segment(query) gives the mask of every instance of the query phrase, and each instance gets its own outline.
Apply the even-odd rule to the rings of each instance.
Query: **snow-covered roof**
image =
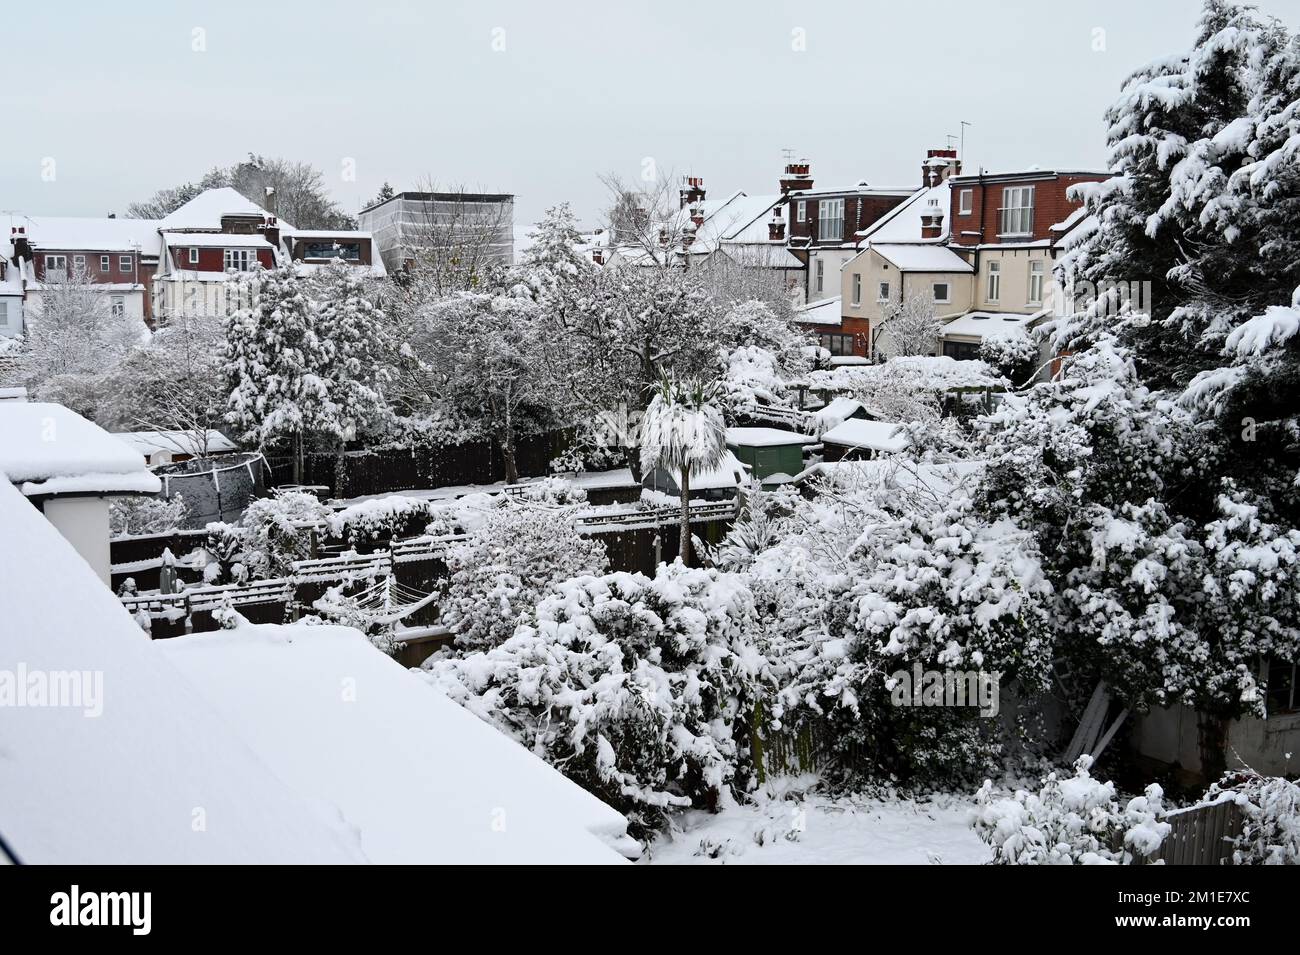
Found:
[[[905,434],[895,433],[900,426],[896,423],[859,419],[849,419],[824,433],[821,437],[822,442],[853,448],[862,448],[885,452],[896,452],[904,449],[910,444]]]
[[[810,422],[813,433],[819,436],[829,430],[836,427],[857,414],[866,410],[862,402],[846,396],[837,396],[826,405],[811,415]]]
[[[114,437],[118,438],[141,454],[147,456],[162,452],[167,452],[197,455],[201,453],[205,442],[207,453],[224,453],[238,450],[238,446],[218,430],[208,429],[205,438],[201,438],[198,432],[186,431],[143,431],[120,433],[113,433]]]
[[[898,377],[917,387],[939,390],[967,387],[1000,387],[1007,383],[984,362],[979,360],[960,360],[947,356],[892,357],[887,362],[861,366],[853,366],[811,371],[801,382],[811,389],[850,391],[862,386],[869,386]]]
[[[793,319],[797,322],[810,324],[833,325],[838,325],[842,322],[841,303],[841,296],[836,296],[805,305],[798,306],[793,309]]]
[[[910,199],[896,206],[865,229],[857,233],[858,238],[875,243],[910,243],[923,242],[936,243],[944,241],[948,234],[951,187],[946,180],[934,186],[917,190]],[[933,239],[922,239],[922,216],[934,209],[944,217],[940,237]]]
[[[164,237],[169,248],[179,247],[230,248],[274,248],[262,234],[202,233],[194,232],[167,232]]]
[[[319,229],[311,230],[290,229],[286,233],[294,238],[305,239],[329,239],[356,240],[369,239],[373,237],[371,232],[367,231],[347,230],[343,229],[335,230],[323,230]]]
[[[761,427],[729,427],[726,432],[726,443],[730,445],[752,447],[771,447],[808,444],[813,440],[804,434],[781,429]]]
[[[0,482],[0,552],[6,557],[0,577],[0,671],[18,678],[17,691],[27,699],[33,679],[87,691],[64,706],[5,705],[0,723],[0,749],[4,783],[0,787],[0,833],[20,862],[37,864],[336,863],[364,861],[348,823],[317,796],[294,791],[236,732],[228,716],[209,704],[138,627],[114,595],[55,528],[7,482]],[[304,682],[301,672],[285,683]]]
[[[39,216],[26,218],[25,222],[30,242],[37,253],[48,251],[127,252],[139,250],[144,255],[159,255],[158,221],[141,219]]]
[[[271,214],[229,186],[206,190],[170,213],[157,223],[157,227],[163,231],[188,230],[220,230],[222,216],[240,215],[245,216],[266,216]],[[281,229],[293,230],[293,226],[280,219]]]
[[[1010,313],[996,313],[973,311],[954,319],[943,326],[940,333],[941,337],[962,336],[981,338],[992,333],[1007,333],[1024,332],[1029,328],[1035,319],[1044,313],[1040,312],[1033,315]]]
[[[0,473],[28,495],[84,493],[157,493],[161,488],[158,478],[147,470],[143,456],[130,446],[64,406],[52,403],[7,401],[0,403]]]
[[[873,242],[869,247],[903,272],[970,273],[974,271],[973,266],[963,258],[944,246],[924,244],[885,244]]]
[[[159,654],[183,673],[202,698],[248,741],[254,753],[298,793],[336,805],[342,822],[354,830],[369,861],[384,864],[477,863],[618,863],[625,860],[610,846],[626,837],[626,819],[510,738],[450,700],[349,628],[254,626],[158,642]]]

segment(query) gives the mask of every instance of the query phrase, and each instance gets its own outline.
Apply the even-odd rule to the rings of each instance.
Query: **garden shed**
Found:
[[[805,435],[781,429],[762,427],[733,427],[727,429],[726,442],[729,449],[742,464],[747,466],[751,477],[769,485],[785,483],[804,470],[803,451],[807,444],[813,443],[813,439]]]

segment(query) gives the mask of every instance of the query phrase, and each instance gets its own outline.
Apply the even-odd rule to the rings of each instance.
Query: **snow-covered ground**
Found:
[[[690,812],[681,818],[679,830],[660,838],[651,846],[644,861],[653,864],[980,864],[991,861],[991,851],[970,828],[971,800],[960,796],[941,796],[925,801],[864,795],[835,797],[788,791],[763,793],[750,805],[729,807],[718,813]]]

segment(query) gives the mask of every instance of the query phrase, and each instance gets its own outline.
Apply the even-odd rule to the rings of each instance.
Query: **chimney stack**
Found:
[[[773,218],[768,222],[769,237],[769,241],[774,242],[784,242],[786,223],[780,207],[773,210]]]
[[[280,230],[278,224],[278,218],[273,215],[266,215],[261,230],[268,243],[278,249],[280,244]]]
[[[690,220],[696,230],[703,225],[704,219],[704,215],[701,208],[697,205],[692,205],[690,209]]]
[[[806,160],[800,160],[786,164],[784,173],[779,181],[781,195],[785,196],[794,191],[805,191],[813,188],[813,181],[810,174],[810,163]]]
[[[922,165],[922,186],[927,189],[941,183],[951,176],[960,174],[961,168],[961,163],[954,148],[929,149]]]
[[[30,243],[27,236],[25,226],[13,226],[11,230],[11,242],[13,249],[13,254],[15,265],[21,259],[32,260],[32,252]]]
[[[926,239],[940,239],[943,234],[943,221],[945,217],[945,210],[937,199],[929,199],[921,214],[921,238]]]
[[[701,177],[683,177],[682,184],[679,194],[680,200],[680,209],[704,200],[706,194]]]
[[[604,261],[603,253],[603,249],[599,248],[592,249],[592,260],[595,265],[603,265]]]

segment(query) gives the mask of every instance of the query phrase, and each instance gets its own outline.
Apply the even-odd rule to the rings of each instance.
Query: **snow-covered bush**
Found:
[[[1091,757],[1083,756],[1075,764],[1075,776],[1061,779],[1056,772],[1048,775],[1037,792],[1018,790],[1010,797],[995,795],[991,782],[987,780],[976,794],[977,807],[972,823],[979,836],[994,849],[994,863],[1017,865],[1082,864],[1143,864],[1159,850],[1171,827],[1159,819],[1164,809],[1162,788],[1152,783],[1143,794],[1122,804],[1111,782],[1103,783],[1090,775]]]
[[[556,477],[548,477],[522,485],[516,493],[516,498],[536,504],[558,506],[577,506],[587,503],[587,494],[585,490],[562,478]]]
[[[168,498],[136,497],[112,498],[109,503],[110,529],[112,536],[163,534],[184,527],[189,510],[182,496],[178,494]]]
[[[208,550],[216,558],[225,576],[236,581],[270,579],[287,576],[292,572],[292,562],[310,558],[310,525],[323,525],[332,512],[311,493],[297,491],[275,491],[271,497],[259,499],[250,504],[236,524],[218,522],[208,523]]]
[[[355,547],[359,544],[381,540],[389,540],[414,527],[432,515],[432,504],[427,500],[398,496],[389,496],[361,502],[336,512],[329,517],[326,523],[327,529],[332,536],[345,539],[349,546]]]
[[[1047,604],[1051,594],[1031,541],[1007,521],[989,523],[979,516],[969,498],[959,497],[932,511],[910,508],[896,515],[864,511],[846,524],[858,533],[841,560],[842,573],[824,575],[803,617],[809,625],[785,662],[790,669],[775,714],[791,727],[811,723],[829,731],[830,746],[862,775],[894,775],[909,782],[926,783],[983,772],[1003,750],[1004,725],[997,716],[1001,696],[1012,686],[1027,694],[1046,689],[1054,645]],[[900,670],[910,682],[915,672],[950,674],[988,688],[980,705],[968,697],[955,705],[921,699],[921,685],[911,689],[902,706],[896,692]]]
[[[715,808],[730,795],[746,791],[751,779],[748,733],[755,703],[770,690],[766,662],[753,643],[756,621],[750,594],[742,578],[712,570],[689,569],[678,563],[661,565],[655,579],[625,572],[561,582],[508,641],[486,652],[431,662],[429,681],[473,712],[503,729],[584,787],[629,816],[629,830],[640,837],[663,826],[672,811],[689,807]]]
[[[1234,842],[1233,862],[1238,865],[1300,865],[1300,783],[1281,777],[1268,777],[1249,770],[1230,774],[1206,792],[1207,802],[1229,797],[1243,814],[1243,829]]]
[[[573,577],[603,573],[606,567],[604,544],[576,532],[571,509],[508,502],[503,506],[487,511],[468,539],[449,548],[446,558],[450,575],[441,605],[444,622],[456,633],[456,646],[466,650],[488,649],[504,642],[553,585]]]
[[[1032,339],[1022,330],[990,334],[982,339],[979,357],[1016,385],[1023,385],[1032,374],[1037,357],[1037,347]]]

